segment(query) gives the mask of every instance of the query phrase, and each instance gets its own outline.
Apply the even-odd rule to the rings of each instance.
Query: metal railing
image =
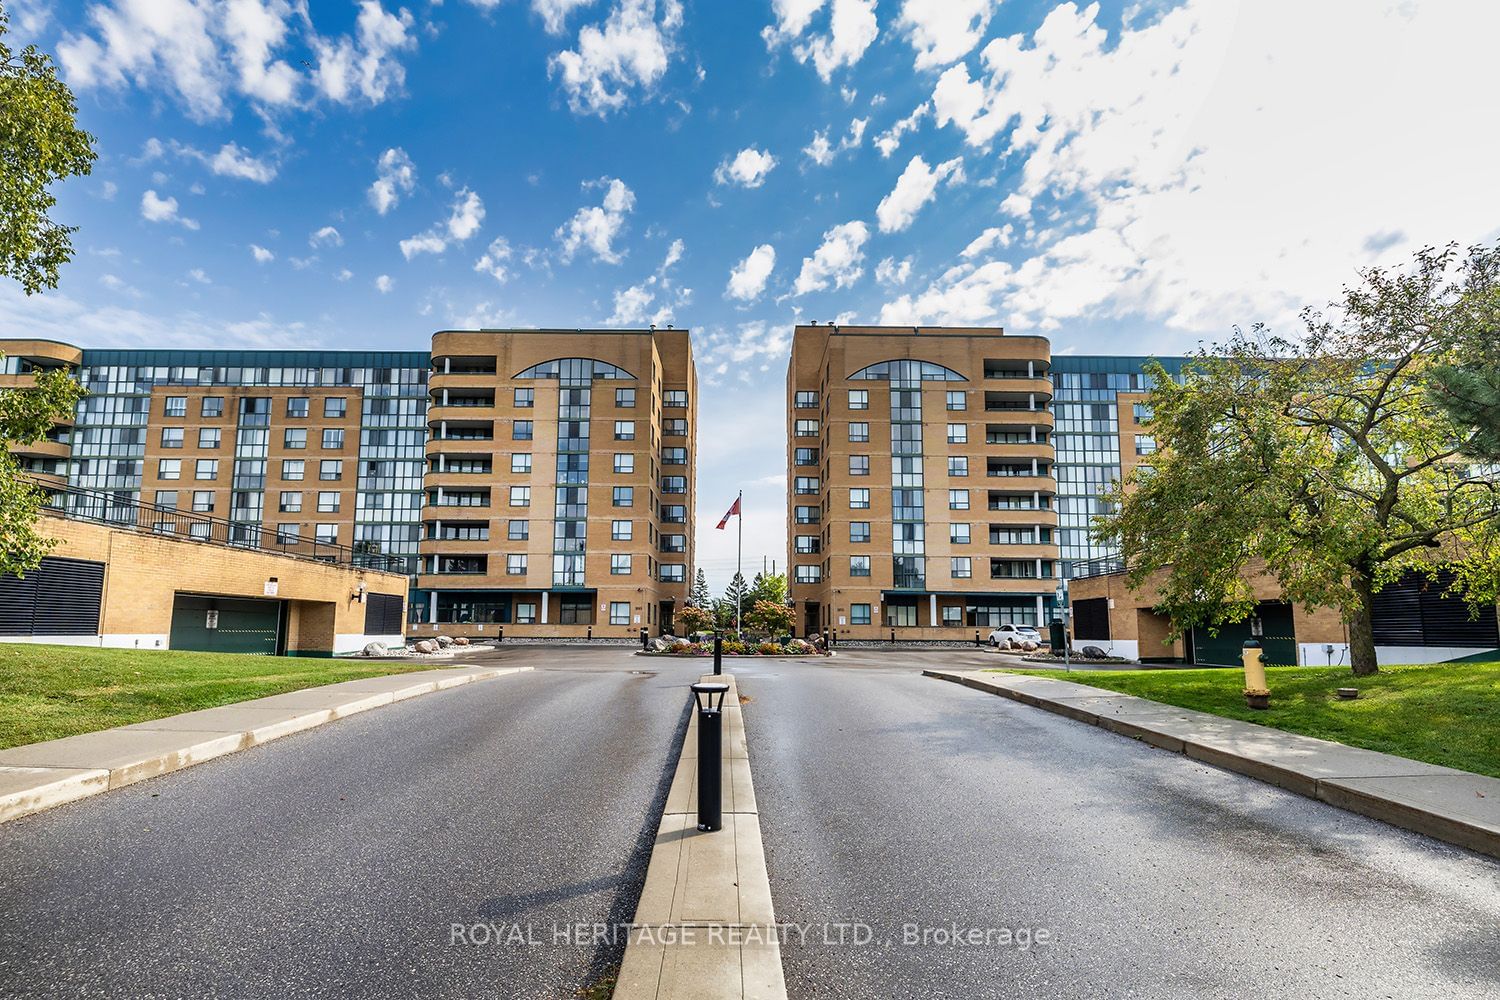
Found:
[[[1124,572],[1126,568],[1125,561],[1120,556],[1107,556],[1090,560],[1076,561],[1072,563],[1068,577],[1073,580],[1082,579]]]
[[[35,482],[48,495],[44,512],[71,519],[92,522],[154,535],[313,560],[330,564],[407,574],[405,558],[375,552],[358,545],[353,547],[283,534],[260,524],[232,522],[205,514],[143,502],[129,493],[93,490]]]

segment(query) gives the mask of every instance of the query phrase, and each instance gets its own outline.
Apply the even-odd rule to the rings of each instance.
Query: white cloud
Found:
[[[389,293],[393,288],[395,283],[393,278],[385,274],[381,274],[376,279],[374,284],[376,289],[382,294]]]
[[[77,90],[121,89],[129,85],[167,90],[198,122],[226,118],[232,95],[244,96],[255,108],[271,112],[304,104],[303,91],[344,102],[359,93],[374,104],[401,85],[404,73],[396,54],[416,46],[410,13],[388,14],[377,0],[361,0],[354,36],[323,38],[314,28],[303,0],[101,0],[88,8],[86,26],[77,32],[65,31],[56,49],[68,83]],[[311,48],[319,65],[303,74],[295,65],[303,61],[292,53]]]
[[[485,216],[485,209],[479,196],[467,187],[456,192],[453,206],[448,219],[425,232],[401,241],[399,245],[404,257],[408,260],[422,253],[442,253],[452,242],[463,243],[477,232]]]
[[[811,62],[826,84],[840,66],[854,66],[878,36],[878,24],[875,14],[876,0],[830,0],[796,0],[772,0],[776,23],[762,30],[762,36],[770,50],[788,42],[795,57],[802,63]],[[810,27],[813,19],[826,6],[830,7],[827,34],[810,33],[803,37]],[[853,92],[848,90],[846,100],[852,100]]]
[[[681,238],[677,238],[670,244],[659,271],[663,274],[680,261],[685,253],[685,243]]]
[[[898,262],[892,257],[886,257],[877,264],[875,272],[876,280],[881,284],[893,286],[905,284],[910,276],[913,264],[911,258],[906,258]]]
[[[100,283],[111,291],[135,298],[141,298],[143,293],[115,275],[106,273],[99,278]]]
[[[581,207],[569,221],[557,229],[554,237],[561,243],[560,256],[564,263],[569,263],[580,249],[587,249],[600,261],[615,264],[621,261],[623,253],[615,248],[614,241],[624,228],[626,215],[633,210],[635,199],[633,192],[620,180],[605,177],[595,182],[586,183],[584,187],[603,186],[606,191],[601,205]]]
[[[558,77],[575,113],[605,115],[626,105],[633,89],[648,91],[664,76],[676,47],[676,33],[683,21],[681,0],[618,0],[602,26],[589,24],[580,30],[576,48],[555,53],[549,61],[549,75]]]
[[[153,222],[170,222],[179,224],[190,230],[198,230],[199,224],[196,220],[179,215],[177,198],[173,197],[162,198],[153,190],[148,189],[142,196],[141,207],[141,214],[144,219]]]
[[[817,166],[826,166],[832,163],[839,152],[858,147],[862,143],[869,119],[852,119],[847,133],[835,147],[829,140],[829,128],[815,133],[809,145],[803,149],[803,153]]]
[[[315,248],[323,246],[342,246],[344,242],[343,237],[335,227],[330,225],[320,228],[309,236],[309,246]]]
[[[492,241],[486,251],[474,264],[474,270],[479,273],[488,274],[498,282],[503,283],[510,277],[508,264],[514,252],[505,238],[499,237]]]
[[[352,271],[347,268],[343,268],[335,275],[335,279],[340,282],[346,282],[354,276]]]
[[[100,197],[107,201],[113,201],[118,192],[118,185],[112,181],[105,181],[101,187]]]
[[[250,250],[253,257],[256,262],[262,264],[270,262],[275,259],[275,255],[271,250],[255,244],[250,244]]]
[[[617,290],[614,294],[614,312],[605,324],[612,326],[640,326],[648,323],[663,324],[673,319],[674,306],[688,303],[692,290],[677,288],[669,275],[670,269],[681,260],[686,245],[679,237],[670,244],[662,263],[655,272],[640,284]],[[654,312],[650,311],[653,305],[657,306]]]
[[[968,54],[983,36],[993,14],[999,5],[999,0],[904,0],[896,25],[906,36],[917,54],[915,64],[918,70],[948,65]]]
[[[912,157],[893,189],[877,206],[876,213],[880,232],[897,232],[908,228],[921,208],[935,197],[937,186],[946,179],[950,184],[961,182],[963,175],[961,157],[949,160],[930,168],[919,154]]]
[[[836,289],[853,285],[862,274],[863,248],[869,237],[869,230],[865,223],[856,220],[833,227],[823,233],[823,241],[811,257],[804,258],[800,272],[794,284],[794,294],[801,295],[826,288],[831,284]]]
[[[915,130],[923,118],[931,113],[932,105],[924,101],[906,117],[896,122],[888,129],[875,138],[874,143],[883,158],[889,158],[899,147],[904,135]]]
[[[999,38],[983,47],[977,79],[957,65],[938,82],[938,116],[977,147],[1000,141],[1020,170],[1005,204],[1051,230],[1027,241],[1034,249],[1024,260],[955,268],[924,292],[889,303],[881,315],[891,322],[989,322],[999,318],[1011,329],[1052,329],[1067,321],[1137,317],[1166,330],[1204,334],[1259,320],[1294,328],[1296,308],[1328,300],[1366,264],[1400,262],[1418,244],[1493,240],[1500,215],[1500,191],[1490,177],[1500,152],[1500,135],[1470,126],[1494,113],[1493,87],[1486,70],[1488,43],[1500,30],[1500,6],[1398,4],[1374,7],[1356,0],[1334,0],[1312,5],[1282,0],[1237,5],[1191,0],[1153,20],[1126,24],[1116,37],[1096,22],[1097,8],[1057,7],[1031,37]],[[1445,143],[1391,142],[1390,122],[1416,120]],[[1402,233],[1394,242],[1373,235]]]
[[[233,142],[224,145],[208,162],[211,170],[216,175],[248,180],[258,183],[268,183],[275,178],[277,171],[276,166],[264,160],[253,156]]]
[[[1032,199],[1026,195],[1019,192],[1012,192],[1000,203],[1000,211],[1019,218],[1029,215],[1032,209]]]
[[[542,19],[545,30],[552,35],[561,34],[565,29],[566,18],[576,9],[591,5],[596,0],[532,0],[532,8]]]
[[[605,322],[612,326],[640,325],[647,322],[647,310],[654,299],[654,293],[647,285],[637,285],[616,291],[614,295],[614,314]]]
[[[731,158],[725,158],[715,170],[714,179],[718,185],[735,184],[747,188],[755,188],[761,186],[769,173],[777,164],[776,158],[768,152],[760,151],[753,147],[747,147]]]
[[[1013,238],[1014,227],[1010,223],[1002,227],[991,227],[986,229],[960,252],[963,258],[968,259],[981,255],[996,246],[1003,248],[1010,246]]]
[[[732,268],[726,290],[726,296],[743,301],[752,301],[761,295],[774,268],[775,260],[775,249],[769,244],[763,244],[756,247],[738,264]]]
[[[766,371],[779,364],[783,366],[790,351],[793,328],[790,324],[772,324],[759,320],[742,323],[733,328],[713,328],[694,336],[694,353],[697,366],[706,383],[711,385],[721,383],[724,376],[732,372],[744,377],[757,370]]]
[[[396,147],[384,150],[377,162],[377,179],[368,190],[368,199],[379,215],[385,215],[398,204],[401,196],[412,191],[416,181],[416,171],[413,162],[402,148]]]
[[[188,277],[198,283],[207,285],[212,283],[210,278],[202,268],[194,268],[187,271]]]

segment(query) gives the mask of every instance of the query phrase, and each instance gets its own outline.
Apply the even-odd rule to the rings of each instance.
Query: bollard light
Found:
[[[648,634],[648,630],[645,626],[640,629],[640,636],[642,648],[643,650],[648,649],[649,645]]]
[[[720,682],[699,682],[691,685],[698,714],[698,830],[708,832],[722,829],[722,721],[723,701],[730,685]]]
[[[714,665],[713,672],[716,676],[722,674],[722,636],[716,633],[714,637],[713,652]]]
[[[503,625],[498,628],[497,635],[497,643],[502,643],[504,639],[504,631]]]

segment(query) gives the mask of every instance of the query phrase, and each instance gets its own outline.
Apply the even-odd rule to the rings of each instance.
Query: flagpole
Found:
[[[742,491],[740,491],[736,500],[737,518],[737,574],[741,583],[741,590],[736,592],[736,628],[737,638],[742,637],[741,616],[741,607],[743,596],[742,552],[743,530]]]

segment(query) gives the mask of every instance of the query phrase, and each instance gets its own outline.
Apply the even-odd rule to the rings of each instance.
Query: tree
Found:
[[[94,137],[75,126],[76,107],[73,95],[57,76],[53,59],[29,45],[17,55],[5,41],[10,16],[0,7],[0,273],[17,279],[28,295],[57,286],[59,267],[73,257],[70,235],[77,229],[55,223],[47,213],[57,203],[48,186],[69,176],[88,175],[95,159]]]
[[[46,498],[45,493],[30,482],[8,448],[9,444],[29,444],[45,436],[58,420],[70,416],[83,391],[81,386],[63,370],[36,374],[34,385],[0,390],[0,573],[23,575],[37,566],[42,558],[57,542],[36,532],[35,523]]]
[[[715,626],[715,618],[712,610],[706,607],[694,606],[690,605],[677,611],[675,617],[676,623],[681,626],[689,633],[696,633],[712,631]]]
[[[1456,363],[1436,365],[1433,370],[1433,397],[1455,423],[1469,432],[1466,455],[1492,463],[1500,463],[1500,247],[1489,248],[1475,247],[1457,267],[1456,283],[1461,292],[1448,306],[1443,320],[1460,346]]]
[[[748,605],[746,598],[748,589],[744,577],[740,572],[736,572],[725,592],[724,601],[731,613],[730,622],[731,627],[738,625],[733,615],[734,609],[738,608],[740,617],[742,620],[744,610]]]
[[[745,621],[752,631],[766,635],[780,635],[792,633],[794,621],[793,611],[781,602],[762,599],[756,602],[744,615]]]
[[[707,581],[705,571],[700,567],[697,571],[695,581],[689,595],[689,602],[693,605],[700,608],[708,608],[712,607],[713,599]]]
[[[1259,559],[1290,601],[1340,609],[1348,625],[1353,673],[1376,673],[1372,600],[1383,585],[1412,570],[1433,576],[1442,566],[1456,571],[1450,591],[1477,606],[1495,601],[1500,586],[1497,481],[1463,460],[1474,434],[1430,402],[1433,370],[1473,361],[1454,316],[1463,314],[1464,282],[1451,279],[1455,250],[1421,250],[1409,271],[1370,270],[1331,307],[1332,316],[1304,311],[1305,333],[1294,341],[1270,336],[1260,327],[1192,360],[1178,385],[1157,365],[1149,401],[1158,448],[1149,471],[1134,473],[1112,493],[1117,512],[1096,522],[1097,535],[1119,543],[1132,588],[1161,572],[1160,606],[1179,628],[1242,620],[1254,607],[1244,572]]]
[[[747,608],[762,600],[785,605],[788,595],[788,588],[786,576],[781,574],[759,572],[744,596]]]

